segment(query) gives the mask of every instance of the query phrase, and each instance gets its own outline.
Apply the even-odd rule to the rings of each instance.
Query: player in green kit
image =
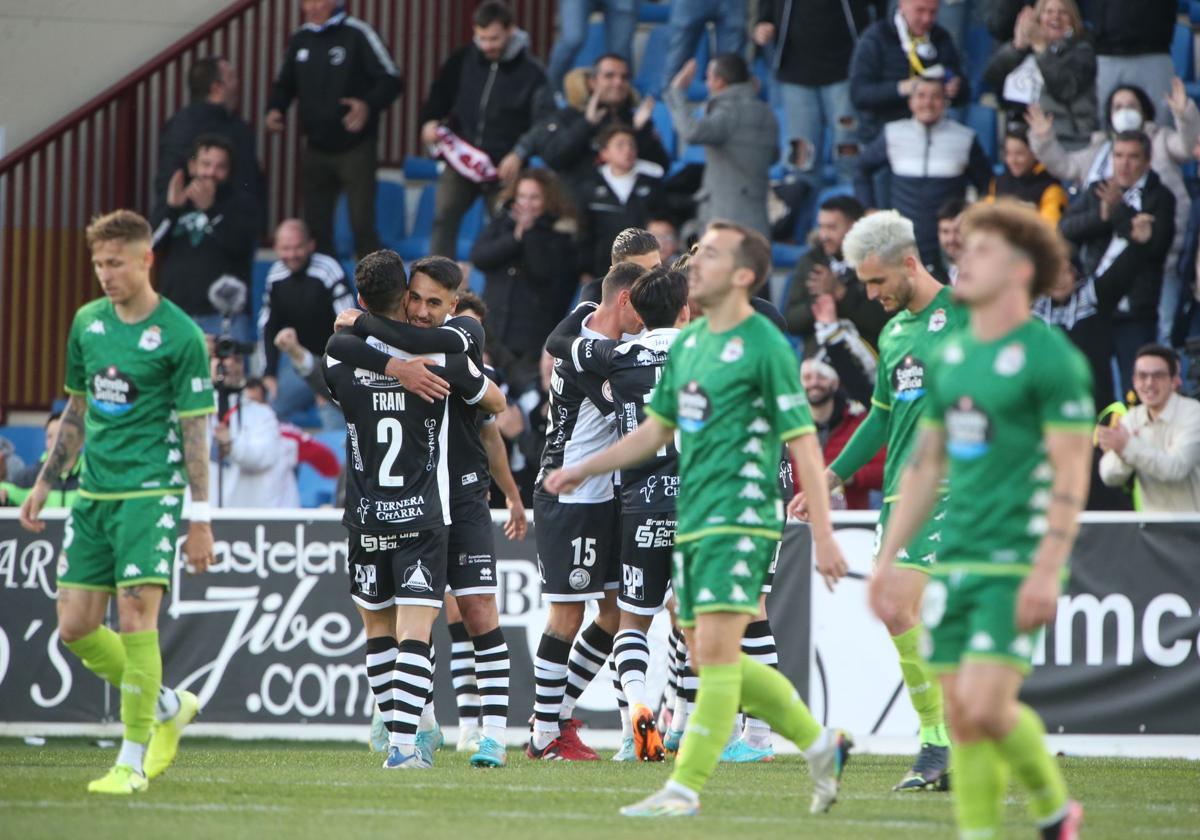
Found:
[[[894,314],[880,333],[877,377],[869,414],[825,473],[830,489],[856,473],[886,444],[883,508],[880,513],[875,549],[878,555],[879,539],[899,496],[900,476],[914,443],[926,393],[927,366],[946,337],[966,321],[966,311],[951,300],[951,290],[928,273],[920,261],[912,222],[893,210],[869,214],[855,223],[843,241],[843,252],[865,285],[868,295]],[[895,612],[881,617],[898,652],[903,679],[920,722],[920,750],[910,770],[895,790],[948,790],[949,741],[945,726],[942,694],[938,682],[919,653],[921,601],[932,565],[937,562],[945,507],[942,499],[928,526],[902,551],[892,578]],[[806,494],[795,497],[788,512],[803,519],[807,502]]]
[[[190,527],[182,551],[190,569],[204,570],[212,556],[213,538],[209,523],[207,415],[215,411],[206,344],[200,329],[179,307],[157,295],[151,283],[151,229],[143,217],[123,209],[95,219],[86,231],[92,264],[105,296],[78,309],[68,337],[66,383],[69,399],[54,448],[20,514],[22,526],[37,533],[46,527],[39,518],[51,483],[87,442],[79,495],[64,526],[63,551],[57,567],[57,614],[60,639],[91,671],[120,689],[124,739],[114,768],[87,786],[90,793],[127,794],[141,791],[174,760],[181,732],[199,709],[195,694],[163,688],[157,624],[160,605],[171,580],[184,490],[191,489]],[[110,599],[116,593],[119,635],[103,624]]]
[[[706,313],[677,336],[641,425],[612,448],[549,476],[545,484],[557,493],[566,492],[588,476],[631,466],[648,459],[678,434],[680,484],[672,582],[677,603],[677,617],[699,671],[699,692],[672,778],[661,791],[621,811],[626,816],[688,816],[699,812],[699,793],[715,769],[740,706],[801,747],[808,759],[815,784],[811,811],[824,813],[836,800],[839,782],[852,742],[842,731],[822,729],[784,675],[740,652],[744,629],[759,612],[759,594],[784,523],[777,478],[780,439],[787,443],[801,485],[814,491],[822,487],[821,458],[804,392],[799,386],[797,358],[776,326],[752,309],[749,296],[765,283],[770,267],[770,245],[759,233],[729,222],[712,222],[689,266],[689,295]],[[811,507],[812,531],[818,570],[831,587],[847,568],[833,536],[827,498],[822,494]]]
[[[1089,363],[1060,330],[1030,317],[1030,301],[1054,286],[1066,257],[1060,238],[1032,209],[1010,202],[970,207],[962,221],[964,249],[955,296],[970,308],[970,324],[947,339],[929,366],[921,436],[901,480],[900,499],[891,515],[869,592],[872,606],[880,615],[894,610],[897,553],[913,538],[937,501],[944,473],[949,477],[948,514],[942,526],[942,546],[925,599],[924,618],[933,638],[929,662],[941,677],[953,739],[954,794],[960,837],[978,840],[1000,837],[1003,805],[1009,772],[1028,790],[1030,808],[1046,840],[1076,838],[1083,808],[1069,800],[1061,771],[1045,747],[1043,722],[1017,698],[1042,626],[1054,618],[1064,567],[1077,531],[1077,516],[1087,498],[1094,413]]]

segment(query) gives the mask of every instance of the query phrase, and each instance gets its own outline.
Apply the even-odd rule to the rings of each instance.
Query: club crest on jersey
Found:
[[[741,337],[735,336],[727,341],[721,352],[719,357],[722,362],[729,363],[735,362],[744,355],[744,343]]]
[[[479,369],[468,356],[466,360],[467,364],[468,370],[472,376],[477,378],[482,375]]]
[[[964,460],[974,460],[984,455],[989,450],[992,433],[990,420],[986,414],[978,408],[970,397],[963,395],[945,414],[945,425],[948,439],[947,450],[954,457]]]
[[[928,332],[940,332],[946,325],[947,321],[946,312],[942,307],[933,312],[928,321]]]
[[[606,379],[602,384],[602,388],[601,389],[603,397],[611,403],[613,400],[613,394],[610,381]]]
[[[568,582],[571,588],[577,591],[581,591],[587,589],[591,581],[591,575],[587,570],[580,568],[576,568],[571,571],[568,578]]]
[[[994,365],[994,371],[999,375],[1009,377],[1015,375],[1025,366],[1025,352],[1023,346],[1019,343],[1012,343],[1001,349],[996,358]]]
[[[137,346],[142,350],[147,351],[153,351],[162,345],[162,337],[160,327],[155,324],[145,329],[141,335]]]
[[[419,558],[416,563],[407,567],[404,572],[402,579],[402,587],[415,592],[433,592],[432,577],[429,569],[423,565]]]
[[[138,389],[131,379],[120,371],[116,366],[110,366],[92,375],[92,392],[89,403],[98,410],[108,415],[119,416],[131,410],[138,395]]]

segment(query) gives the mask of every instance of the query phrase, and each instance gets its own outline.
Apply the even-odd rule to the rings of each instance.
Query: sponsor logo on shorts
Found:
[[[140,574],[140,570],[138,566],[132,563],[127,565],[122,572],[122,578],[130,578],[135,577]]]
[[[489,583],[493,581],[493,573],[490,567],[483,567],[478,574],[481,581]]]
[[[738,560],[733,566],[730,571],[730,575],[734,577],[749,577],[751,574],[749,567],[745,560]]]
[[[375,596],[378,594],[377,585],[377,571],[376,567],[370,565],[354,564],[355,586],[358,592],[363,595],[370,596]]]
[[[477,472],[471,472],[463,475],[461,478],[461,486],[467,486],[477,483],[479,479]]]
[[[623,582],[623,593],[625,597],[636,601],[640,601],[644,600],[644,574],[643,570],[628,564],[622,564]]]
[[[575,568],[570,573],[568,577],[568,582],[571,588],[577,591],[581,591],[587,589],[591,582],[591,576],[589,572],[582,568]]]
[[[746,592],[740,584],[734,584],[731,589],[731,599],[738,602],[743,602],[749,600]]]
[[[493,558],[491,554],[476,554],[460,553],[458,556],[458,562],[459,566],[477,565],[484,564],[488,564],[492,562]]]
[[[696,600],[697,603],[706,603],[716,601],[715,597],[709,588],[701,588],[697,595]]]
[[[156,574],[163,575],[168,575],[170,572],[170,567],[168,563],[164,558],[156,565],[155,570]]]
[[[429,569],[418,559],[416,563],[407,567],[404,572],[402,579],[402,587],[415,592],[433,592],[433,580]]]
[[[971,638],[968,644],[968,648],[973,651],[986,652],[995,649],[995,643],[992,637],[984,631],[977,631]]]

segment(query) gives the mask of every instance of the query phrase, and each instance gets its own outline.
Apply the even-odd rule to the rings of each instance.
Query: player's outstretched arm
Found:
[[[183,417],[180,422],[182,427],[184,458],[191,497],[188,534],[182,549],[184,562],[189,572],[198,573],[206,570],[213,556],[213,537],[211,527],[209,505],[209,456],[208,415]]]
[[[816,566],[831,592],[837,581],[847,573],[848,566],[834,539],[822,454],[815,433],[807,433],[788,440],[787,446],[795,466],[797,480],[809,496],[809,519],[816,556]]]
[[[84,394],[70,394],[67,405],[61,417],[60,429],[55,446],[48,456],[31,491],[20,507],[20,524],[27,530],[37,533],[44,531],[45,524],[39,517],[47,499],[52,485],[80,451],[84,442],[87,402]]]
[[[525,510],[518,487],[512,474],[507,453],[507,447],[495,422],[487,422],[480,430],[481,439],[488,459],[489,471],[494,481],[504,495],[509,513],[509,520],[504,529],[506,537],[511,540],[522,540],[525,536],[528,526]]]
[[[634,432],[625,436],[614,446],[589,458],[577,465],[552,471],[545,481],[544,486],[547,491],[554,494],[566,493],[576,488],[588,477],[637,465],[650,459],[662,447],[668,444],[673,438],[673,429],[655,417],[649,415]]]
[[[1048,459],[1054,471],[1049,505],[1046,511],[1047,528],[1036,549],[1032,570],[1019,592],[1016,620],[1020,631],[1030,631],[1054,619],[1061,582],[1061,572],[1068,558],[1078,530],[1078,515],[1085,505],[1089,488],[1091,468],[1091,443],[1087,432],[1069,431],[1048,431],[1045,436]]]
[[[883,620],[892,615],[897,606],[890,601],[890,589],[885,582],[892,571],[895,555],[911,542],[921,525],[928,519],[938,496],[939,488],[945,469],[945,430],[939,425],[925,425],[902,475],[899,490],[900,497],[889,518],[878,557],[878,562],[870,583],[869,596],[873,611]]]

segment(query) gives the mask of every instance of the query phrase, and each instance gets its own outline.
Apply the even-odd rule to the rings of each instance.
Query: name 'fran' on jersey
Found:
[[[389,532],[447,526],[450,522],[450,483],[447,450],[449,407],[446,398],[431,403],[405,390],[396,379],[361,368],[355,368],[327,354],[325,360],[325,377],[334,398],[342,408],[347,423],[346,496],[343,524],[360,531]],[[489,383],[478,366],[465,355],[428,354],[422,357],[434,360],[432,371],[450,383],[453,394],[472,404],[483,398]],[[366,344],[400,359],[419,358],[369,336]]]

